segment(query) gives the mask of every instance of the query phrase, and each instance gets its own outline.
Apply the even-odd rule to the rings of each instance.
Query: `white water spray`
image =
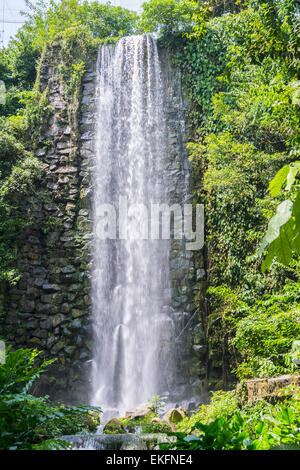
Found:
[[[93,403],[106,409],[113,408],[120,412],[146,401],[159,392],[162,385],[164,364],[160,363],[160,342],[162,319],[166,316],[163,312],[167,309],[168,300],[165,293],[169,291],[169,260],[170,242],[166,240],[139,240],[139,216],[137,212],[128,219],[128,232],[134,235],[131,239],[117,240],[102,240],[95,238],[93,258],[92,291],[95,347],[93,381]],[[97,214],[97,207],[104,204],[113,204],[117,208],[120,195],[126,197],[129,206],[136,204],[167,203],[164,163],[166,148],[166,121],[164,113],[162,78],[156,41],[149,36],[133,36],[119,40],[116,46],[102,46],[99,51],[97,70],[98,77],[97,96],[97,114],[96,159],[94,171],[94,214]]]

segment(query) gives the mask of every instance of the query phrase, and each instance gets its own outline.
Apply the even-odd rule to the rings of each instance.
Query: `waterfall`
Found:
[[[120,412],[146,401],[161,391],[164,386],[164,366],[161,359],[161,333],[166,322],[169,299],[169,262],[170,240],[146,240],[148,226],[144,224],[142,204],[150,210],[150,203],[168,203],[167,197],[164,162],[167,145],[166,119],[164,111],[162,75],[156,41],[148,35],[123,38],[115,46],[101,46],[98,55],[97,78],[96,152],[94,170],[94,238],[92,284],[92,295],[94,326],[94,340],[93,403],[107,409],[116,409]],[[109,239],[103,240],[97,236],[97,224],[99,208],[108,203],[118,209],[120,195],[128,204],[128,238],[122,236],[120,229],[116,240]],[[119,214],[118,221],[120,227],[121,219]]]

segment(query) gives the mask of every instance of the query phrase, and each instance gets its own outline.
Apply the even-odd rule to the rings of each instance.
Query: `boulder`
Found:
[[[162,433],[167,431],[168,432],[176,432],[176,428],[175,427],[172,423],[162,420],[157,417],[154,417],[151,422],[151,426],[153,430],[150,432],[155,433]]]
[[[100,413],[99,413],[96,411],[89,411],[87,415],[83,418],[83,420],[89,432],[93,433],[96,432],[101,422],[101,418]]]
[[[109,421],[108,421],[104,427],[103,432],[107,434],[126,434],[125,428],[123,426],[118,419],[114,418]]]
[[[151,410],[150,405],[146,404],[142,404],[137,407],[127,411],[126,410],[125,417],[130,419],[132,420],[142,418],[151,413]]]
[[[240,399],[242,403],[247,403],[249,406],[254,404],[259,400],[263,399],[272,403],[276,403],[282,399],[282,389],[285,389],[289,386],[300,386],[300,375],[283,375],[278,377],[268,378],[255,379],[247,380],[243,385],[238,383],[237,389]],[[286,398],[290,395],[286,392],[283,396]],[[289,394],[292,395],[292,389]]]
[[[161,418],[155,417],[151,420],[151,424],[159,423],[163,422],[159,419]]]
[[[174,425],[175,425],[183,419],[187,414],[186,410],[182,407],[178,408],[173,408],[166,413],[163,418],[163,421],[166,422],[170,423]]]
[[[187,417],[189,416],[187,410],[182,406],[181,406],[177,408],[177,411],[179,411],[179,413],[184,417],[182,418]]]

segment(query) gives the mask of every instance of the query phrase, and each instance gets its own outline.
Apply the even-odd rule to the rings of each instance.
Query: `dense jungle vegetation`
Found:
[[[65,77],[72,97],[83,73],[85,57],[97,49],[100,43],[113,42],[125,35],[151,33],[171,52],[174,62],[181,70],[187,96],[190,102],[189,133],[194,203],[204,203],[206,208],[206,240],[208,281],[206,330],[208,371],[220,363],[223,371],[221,390],[214,393],[210,404],[205,405],[178,425],[177,449],[268,449],[280,446],[300,445],[300,387],[293,386],[283,391],[276,404],[261,399],[251,407],[242,400],[243,383],[246,379],[275,377],[284,374],[299,374],[300,358],[300,194],[299,189],[300,153],[300,52],[299,34],[300,12],[297,0],[210,0],[206,2],[189,0],[151,0],[144,3],[142,15],[109,4],[74,0],[27,3],[31,12],[26,21],[8,47],[0,51],[0,78],[7,86],[6,104],[0,105],[0,282],[16,283],[20,277],[16,268],[18,234],[31,223],[30,215],[43,169],[39,161],[33,154],[47,111],[47,98],[38,90],[39,62],[48,44],[56,40],[63,44],[68,64]],[[35,366],[37,351],[19,350],[8,354],[6,364],[0,366],[0,448],[45,448],[64,445],[51,440],[71,429],[73,433],[93,429],[100,410],[52,405],[47,399],[30,396],[31,386],[48,365]],[[238,380],[242,383],[239,391],[229,391]],[[203,310],[203,298],[195,298],[199,310]],[[25,195],[30,203],[22,205]]]

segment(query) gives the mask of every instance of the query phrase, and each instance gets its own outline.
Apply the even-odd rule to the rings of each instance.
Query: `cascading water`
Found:
[[[150,215],[150,203],[167,203],[164,161],[166,149],[166,121],[164,113],[162,78],[156,41],[147,35],[123,38],[114,46],[102,46],[99,51],[97,70],[98,79],[97,94],[97,117],[96,154],[94,172],[94,267],[92,275],[92,292],[95,346],[93,380],[93,404],[101,405],[105,409],[116,409],[120,412],[148,400],[163,387],[164,373],[160,355],[160,337],[168,308],[169,276],[169,260],[170,242],[166,240],[156,240],[146,239],[149,227],[143,216]],[[117,240],[103,239],[97,236],[98,213],[103,204],[111,204],[118,210],[121,196],[128,206],[127,239],[120,227],[124,221],[119,213],[119,231]],[[148,209],[148,214],[140,207],[141,203]]]

